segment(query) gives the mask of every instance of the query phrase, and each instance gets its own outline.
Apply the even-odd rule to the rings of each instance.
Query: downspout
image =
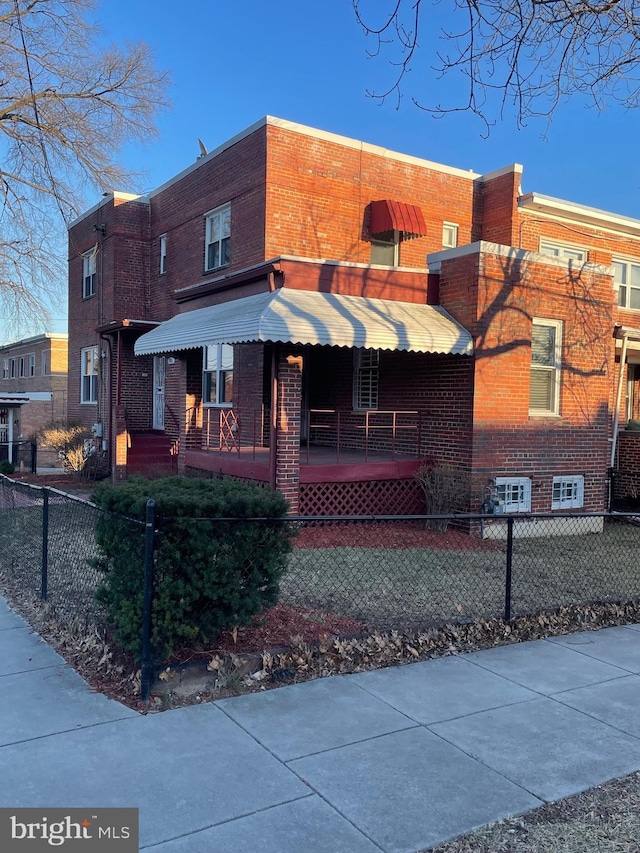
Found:
[[[622,341],[622,346],[615,408],[614,412],[613,431],[611,441],[611,451],[608,482],[608,510],[611,512],[613,496],[613,482],[617,445],[619,421],[619,412],[620,408],[626,361],[628,338],[628,333],[623,332]]]
[[[612,442],[610,464],[611,469],[614,469],[617,443],[619,420],[619,412],[621,401],[623,383],[628,341],[628,333],[624,332],[622,338],[622,347],[620,359],[620,366],[614,415]]]
[[[276,486],[277,460],[277,419],[278,397],[278,346],[274,343],[272,346],[271,359],[271,385],[270,418],[269,463],[269,468],[270,486],[275,492]]]

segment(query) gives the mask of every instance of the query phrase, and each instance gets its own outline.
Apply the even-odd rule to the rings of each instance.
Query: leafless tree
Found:
[[[417,60],[421,41],[426,42],[433,70],[444,75],[458,72],[464,80],[464,96],[454,105],[413,97],[415,104],[438,115],[458,110],[469,110],[478,115],[489,128],[496,117],[493,113],[496,94],[499,113],[513,106],[519,126],[533,115],[551,117],[560,103],[571,94],[583,94],[599,107],[609,100],[633,108],[640,104],[640,4],[635,0],[455,0],[449,5],[433,0],[352,0],[357,20],[374,43],[370,55],[388,57],[393,69],[389,85],[384,90],[369,93],[375,98],[400,98],[407,74]],[[448,23],[443,26],[443,9]]]
[[[165,106],[167,77],[156,69],[148,48],[143,44],[102,48],[99,30],[90,22],[94,9],[92,0],[0,0],[0,334],[32,325],[35,317],[45,323],[48,303],[60,295],[65,277],[64,226],[80,211],[86,189],[105,191],[121,187],[130,177],[116,163],[123,143],[148,139],[155,134],[155,118],[159,108]]]

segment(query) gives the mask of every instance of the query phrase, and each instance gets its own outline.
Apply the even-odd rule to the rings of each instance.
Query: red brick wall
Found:
[[[174,290],[201,282],[260,262],[266,258],[264,249],[265,217],[266,128],[261,128],[211,159],[205,160],[188,174],[153,193],[151,203],[150,279],[153,293],[151,319],[164,319],[177,311],[170,295]],[[230,266],[218,272],[204,273],[205,227],[205,214],[226,203],[231,203]],[[159,239],[165,233],[167,240],[167,272],[161,276],[159,269],[160,257]]]
[[[490,476],[533,476],[532,510],[550,510],[552,475],[585,475],[585,509],[599,510],[604,507],[609,429],[609,397],[612,380],[611,330],[612,326],[611,279],[596,267],[574,272],[559,264],[538,262],[536,256],[494,255],[486,252],[442,262],[441,293],[443,304],[474,334],[475,346],[472,465],[479,499]],[[531,329],[533,317],[559,320],[563,322],[562,381],[559,417],[542,418],[529,416],[529,386]],[[469,282],[474,261],[479,269],[475,320],[472,316],[474,303]]]
[[[266,258],[284,254],[370,264],[370,240],[367,211],[371,200],[391,199],[417,205],[422,209],[427,227],[427,236],[403,242],[400,247],[400,265],[412,267],[424,267],[427,253],[442,249],[442,223],[446,221],[459,224],[459,244],[470,242],[473,226],[474,204],[476,189],[472,178],[385,156],[365,146],[351,147],[332,140],[311,137],[276,126],[268,126]]]
[[[110,432],[111,405],[116,402],[110,398],[111,388],[115,394],[115,337],[111,350],[107,338],[100,339],[97,328],[113,320],[148,318],[150,299],[148,265],[149,205],[143,201],[116,197],[104,200],[100,207],[75,224],[69,231],[69,288],[68,417],[88,426],[99,420],[104,423],[106,432]],[[105,355],[100,360],[99,400],[97,404],[80,404],[81,349],[96,345]],[[96,294],[86,299],[82,299],[83,255],[98,244],[96,259]],[[145,392],[145,382],[134,390]]]
[[[477,239],[509,246],[519,246],[517,202],[521,172],[510,171],[505,174],[499,175],[482,183],[481,188],[481,219],[482,223],[481,234]]]

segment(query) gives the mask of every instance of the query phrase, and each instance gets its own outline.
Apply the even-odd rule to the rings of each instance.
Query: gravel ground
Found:
[[[640,772],[612,781],[569,798],[543,806],[521,817],[499,822],[482,829],[433,848],[430,853],[640,853]]]

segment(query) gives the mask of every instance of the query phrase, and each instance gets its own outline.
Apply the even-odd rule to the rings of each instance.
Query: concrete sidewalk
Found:
[[[520,813],[640,768],[640,626],[633,625],[515,645],[367,673],[323,679],[203,705],[143,716],[101,695],[91,693],[81,678],[0,599],[0,806],[19,807],[140,807],[140,848],[165,853],[373,853],[377,851],[418,851],[497,819]]]

